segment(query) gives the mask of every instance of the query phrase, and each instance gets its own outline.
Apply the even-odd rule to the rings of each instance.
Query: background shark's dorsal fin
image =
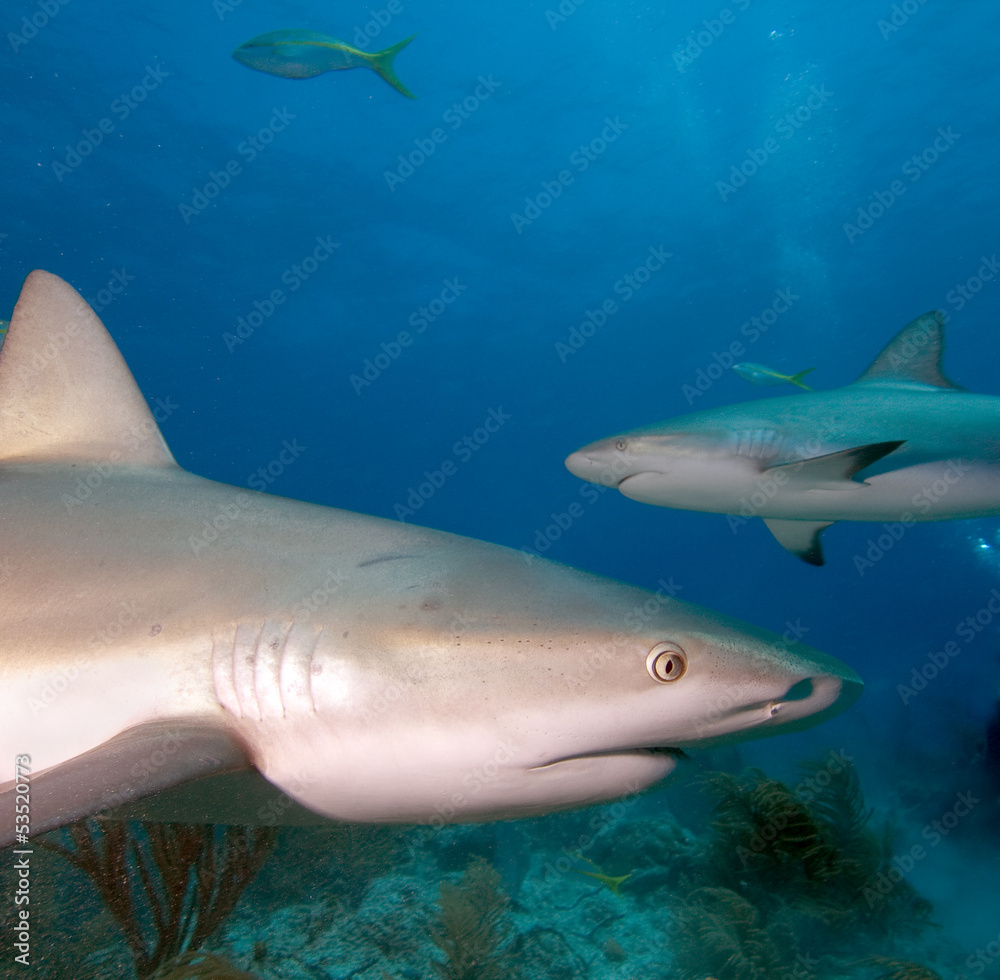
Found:
[[[175,465],[154,419],[125,362],[101,321],[77,292],[59,277],[40,270],[28,275],[12,317],[0,355],[0,463],[81,459],[149,465]]]
[[[942,388],[964,390],[944,376],[942,368],[944,315],[939,311],[931,311],[917,318],[907,325],[890,341],[856,382],[877,381],[927,385]]]

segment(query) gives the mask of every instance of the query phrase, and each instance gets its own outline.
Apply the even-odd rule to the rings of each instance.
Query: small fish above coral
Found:
[[[620,876],[611,876],[603,872],[601,868],[592,861],[580,854],[575,855],[582,861],[590,865],[595,870],[589,871],[575,868],[571,868],[575,873],[591,877],[603,884],[615,894],[621,896],[621,886],[628,878],[633,877],[631,873]]]
[[[815,368],[811,367],[791,375],[783,374],[765,366],[754,362],[742,362],[734,365],[732,370],[741,377],[755,384],[767,386],[773,386],[788,383],[807,390],[812,390],[800,380]]]
[[[396,74],[393,65],[396,55],[414,39],[414,35],[383,50],[369,54],[331,36],[308,30],[286,29],[271,32],[257,36],[236,48],[232,54],[235,59],[248,67],[285,78],[296,79],[311,78],[329,71],[365,67],[371,68],[396,89],[410,99],[417,98],[403,84]]]

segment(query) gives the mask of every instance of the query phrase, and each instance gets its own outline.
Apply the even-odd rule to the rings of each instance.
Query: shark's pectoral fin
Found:
[[[768,467],[769,471],[783,471],[792,483],[802,489],[833,490],[837,491],[858,489],[866,486],[863,480],[854,479],[856,474],[875,463],[903,445],[903,441],[887,441],[852,448],[804,460],[795,461]]]
[[[297,826],[330,825],[334,820],[304,808],[254,769],[243,769],[196,779],[125,805],[109,812],[108,819],[248,826],[268,825]]]
[[[30,831],[32,835],[51,830],[202,776],[241,769],[251,765],[244,750],[225,730],[213,726],[156,722],[128,730],[99,746],[30,778]],[[16,784],[7,782],[0,791],[0,847],[13,843]]]
[[[821,532],[835,522],[831,521],[813,521],[765,518],[764,522],[775,538],[784,548],[804,561],[815,566],[821,566],[825,563],[819,536]]]

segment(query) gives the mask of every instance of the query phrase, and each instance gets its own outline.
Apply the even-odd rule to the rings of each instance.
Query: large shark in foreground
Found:
[[[476,540],[214,483],[177,467],[119,351],[99,320],[72,288],[54,275],[34,271],[26,281],[0,356],[0,533],[4,580],[0,608],[0,756],[11,777],[16,759],[30,780],[0,784],[0,843],[157,794],[150,803],[163,819],[268,823],[308,810],[327,818],[379,821],[471,820],[532,814],[609,799],[653,784],[674,769],[679,749],[806,727],[843,709],[861,692],[857,674],[831,657],[691,605]]]
[[[627,497],[655,505],[728,514],[736,524],[759,515],[783,547],[814,565],[824,564],[818,533],[837,520],[892,522],[905,528],[917,521],[969,518],[1000,514],[1000,397],[968,393],[947,379],[942,370],[944,316],[932,311],[911,322],[889,343],[856,382],[839,389],[753,401],[692,413],[595,442],[571,454],[565,462],[570,471],[583,479],[618,489]]]

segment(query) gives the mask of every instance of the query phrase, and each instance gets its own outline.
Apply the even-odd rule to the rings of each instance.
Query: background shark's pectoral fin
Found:
[[[251,765],[244,750],[225,730],[207,725],[175,724],[156,722],[128,730],[105,743],[66,762],[33,776],[30,781],[30,827],[32,835],[50,830],[205,775],[236,770]],[[0,792],[0,847],[13,843],[16,784],[7,782]]]
[[[887,441],[852,448],[810,459],[775,465],[767,469],[785,472],[792,482],[801,489],[842,490],[854,490],[866,486],[863,480],[856,480],[855,476],[862,470],[872,465],[903,445],[903,441]]]
[[[775,538],[784,548],[804,561],[815,566],[822,566],[825,562],[819,536],[821,532],[835,522],[831,521],[811,521],[767,518],[763,521]]]

